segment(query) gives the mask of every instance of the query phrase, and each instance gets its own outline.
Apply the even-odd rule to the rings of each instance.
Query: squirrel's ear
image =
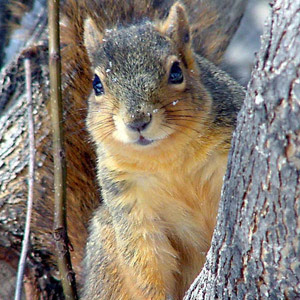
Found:
[[[92,19],[91,18],[87,18],[84,22],[84,44],[88,53],[90,59],[93,64],[94,57],[97,50],[97,49],[102,42],[103,36],[99,31],[96,25]]]
[[[160,31],[165,35],[169,37],[175,42],[178,47],[180,51],[185,52],[189,47],[191,43],[191,39],[190,28],[186,12],[184,6],[179,2],[175,2],[171,8],[168,16],[166,20],[161,24]]]

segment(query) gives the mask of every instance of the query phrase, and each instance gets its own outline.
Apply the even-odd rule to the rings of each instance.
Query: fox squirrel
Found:
[[[98,180],[104,202],[95,211],[90,224],[84,264],[84,281],[82,299],[155,299],[181,299],[191,283],[201,269],[212,237],[231,137],[237,114],[244,96],[243,88],[206,58],[216,62],[220,60],[221,54],[214,59],[210,55],[218,45],[217,35],[209,42],[201,40],[201,29],[215,20],[213,12],[206,7],[201,14],[193,14],[193,8],[202,5],[199,0],[191,0],[184,3],[171,1],[125,1],[120,5],[111,0],[101,1],[67,1],[62,26],[63,55],[66,74],[71,78],[75,68],[81,74],[74,88],[78,93],[73,97],[84,98],[93,90],[88,100],[88,109],[86,125],[96,149]],[[74,51],[78,54],[72,62],[68,61],[68,55],[74,58]]]
[[[231,137],[237,114],[244,96],[243,88],[211,62],[219,63],[222,53],[212,56],[223,37],[213,33],[209,41],[201,39],[201,32],[215,21],[214,10],[199,0],[191,0],[184,3],[171,1],[124,1],[120,5],[111,0],[97,1],[77,1],[67,0],[62,21],[62,53],[65,78],[64,86],[68,86],[76,104],[88,98],[88,109],[86,125],[96,150],[98,180],[103,200],[91,219],[84,263],[84,281],[82,292],[82,299],[142,299],[181,299],[191,283],[201,269],[212,237]],[[79,235],[74,230],[75,225],[70,224],[71,235],[81,241]],[[203,11],[195,13],[193,8],[201,6]],[[75,269],[78,274],[79,267],[75,262]]]

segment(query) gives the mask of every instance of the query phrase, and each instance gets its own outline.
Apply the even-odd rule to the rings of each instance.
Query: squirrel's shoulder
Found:
[[[201,56],[197,55],[196,58],[198,66],[200,70],[200,79],[201,81],[212,97],[213,101],[213,110],[216,116],[215,123],[219,125],[230,126],[235,126],[236,116],[241,107],[243,100],[245,96],[245,89],[238,83],[229,75],[224,71],[217,67],[211,62],[205,58]]]

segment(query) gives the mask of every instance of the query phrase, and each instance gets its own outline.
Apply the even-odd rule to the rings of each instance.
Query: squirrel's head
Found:
[[[171,8],[167,19],[156,23],[147,22],[137,25],[108,30],[103,34],[97,29],[97,25],[90,17],[85,21],[84,32],[84,41],[89,57],[94,75],[93,82],[93,93],[90,99],[87,124],[94,140],[104,142],[108,140],[130,146],[136,149],[147,149],[171,139],[177,138],[181,140],[181,145],[185,144],[187,139],[193,139],[200,134],[209,113],[211,102],[210,98],[199,81],[199,73],[192,47],[189,23],[183,6],[179,3],[175,3]]]

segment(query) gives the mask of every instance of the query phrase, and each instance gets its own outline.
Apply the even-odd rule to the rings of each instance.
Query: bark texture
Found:
[[[44,13],[26,47],[32,49],[32,70],[35,132],[36,136],[36,184],[34,194],[34,210],[31,245],[26,276],[29,282],[24,293],[45,299],[53,298],[61,299],[62,295],[55,263],[53,263],[54,243],[52,236],[53,214],[53,168],[50,118],[48,110],[49,106],[48,96],[49,92],[48,59],[47,45],[45,37],[46,13]],[[22,55],[17,55],[15,59],[1,71],[0,78],[0,225],[0,259],[13,268],[17,265],[24,225],[27,194],[28,146],[27,137],[27,125],[23,60]],[[85,87],[70,87],[70,79],[63,73],[63,93],[65,113],[64,120],[67,144],[66,149],[66,156],[68,168],[67,183],[67,206],[68,223],[72,220],[73,225],[68,234],[75,250],[71,253],[72,262],[78,279],[81,273],[81,262],[87,231],[88,220],[91,213],[98,204],[100,198],[98,188],[95,182],[94,154],[85,130],[86,99],[82,99],[79,104],[73,102],[75,89],[79,95]],[[217,7],[219,14],[227,16],[219,20],[218,27],[226,32],[226,39],[222,42],[225,49],[237,28],[245,7],[246,1],[240,0],[228,0],[230,4],[223,9],[221,5],[217,6],[217,0],[211,3]],[[74,74],[84,74],[83,66],[74,66]],[[0,280],[7,280],[0,275]],[[2,296],[9,300],[10,296]]]
[[[0,151],[0,260],[16,271],[24,227],[26,211],[28,162],[29,156],[27,122],[27,113],[25,78],[22,55],[18,55],[15,60],[4,69],[0,75],[0,101],[4,106],[0,120],[0,140],[1,144]],[[45,46],[32,47],[34,53],[31,59],[32,69],[32,87],[34,107],[35,137],[38,146],[44,145],[45,149],[50,146],[48,137],[50,133],[48,109],[45,100],[49,95],[48,76],[48,55]],[[35,282],[44,295],[52,295],[61,292],[55,279],[51,275],[48,262],[49,254],[46,250],[36,246],[39,237],[32,229],[31,242],[31,248],[27,262],[27,270],[25,275],[28,282]],[[7,289],[6,283],[10,281],[15,285],[15,278],[12,272],[0,275],[0,280],[5,283],[0,295],[0,299],[12,299],[14,294],[7,294],[15,289]],[[41,196],[45,189],[43,185],[43,177],[37,175],[36,180],[34,203],[35,208],[42,198],[37,196],[37,190]],[[43,169],[46,156],[45,151],[38,150],[36,154],[36,170],[39,175]],[[42,213],[42,217],[47,224],[51,219],[48,213]],[[39,244],[44,242],[45,236]],[[44,225],[40,221],[39,226]],[[51,211],[51,207],[47,208]]]
[[[239,116],[237,128],[235,133],[219,210],[218,220],[209,254],[204,268],[186,295],[186,299],[300,299],[300,201],[300,53],[300,10],[299,1],[289,0],[277,0],[272,3],[272,12],[262,41],[262,45],[248,89],[248,94]]]

